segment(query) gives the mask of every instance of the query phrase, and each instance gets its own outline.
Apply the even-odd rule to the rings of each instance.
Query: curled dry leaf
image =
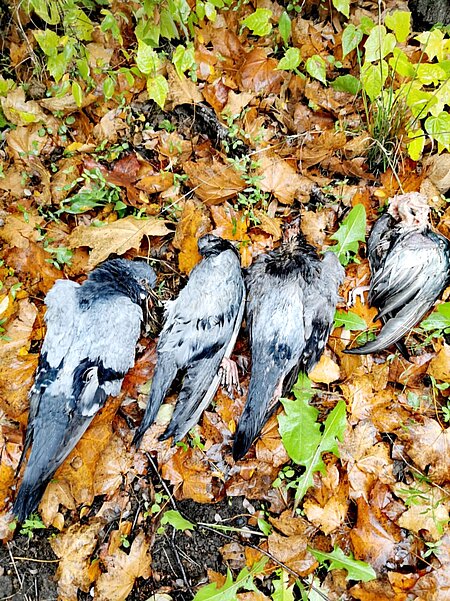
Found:
[[[68,483],[60,480],[54,479],[48,484],[39,507],[42,519],[45,524],[48,528],[51,524],[61,530],[64,523],[64,519],[61,513],[59,513],[59,507],[61,505],[68,509],[73,510],[77,507],[69,486]]]
[[[137,578],[149,578],[151,573],[151,558],[149,550],[150,544],[144,533],[140,532],[132,544],[128,555],[121,549],[117,549],[114,554],[108,556],[103,560],[107,568],[106,572],[100,575],[96,584],[96,598],[99,601],[124,601],[130,593]]]
[[[37,102],[33,100],[26,101],[25,96],[25,92],[22,87],[18,87],[8,93],[6,97],[2,97],[0,101],[5,116],[8,121],[18,126],[26,126],[31,123],[46,122],[47,116],[42,110]]]
[[[144,236],[163,236],[171,232],[167,227],[164,222],[154,217],[141,220],[129,216],[101,227],[96,227],[80,225],[74,229],[68,239],[68,245],[72,248],[83,246],[91,247],[92,251],[89,258],[89,267],[92,268],[108,258],[113,253],[122,255],[131,249],[139,249],[141,241]]]
[[[189,274],[192,269],[200,260],[197,244],[199,238],[211,229],[211,222],[203,204],[192,200],[188,200],[185,205],[180,219],[176,228],[173,244],[180,252],[178,258],[179,268],[182,273]]]
[[[78,595],[78,588],[87,593],[92,581],[89,571],[91,561],[91,557],[97,544],[97,536],[103,524],[99,521],[95,521],[88,525],[75,524],[62,533],[50,540],[50,544],[55,554],[60,560],[56,573],[55,578],[58,584],[58,591],[59,597],[65,601],[77,601]]]
[[[235,196],[245,188],[246,184],[240,175],[231,164],[225,164],[221,163],[216,160],[203,159],[196,162],[188,161],[184,163],[183,167],[186,174],[188,175],[190,183],[196,195],[208,205],[215,205]]]

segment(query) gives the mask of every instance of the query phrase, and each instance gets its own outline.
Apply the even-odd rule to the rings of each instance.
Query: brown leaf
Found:
[[[75,524],[62,533],[50,539],[50,544],[54,552],[60,560],[55,576],[58,586],[58,596],[66,601],[77,601],[77,597],[78,588],[87,593],[92,581],[89,574],[89,569],[91,561],[91,557],[97,544],[97,536],[102,526],[101,521],[96,521],[88,525]]]
[[[27,354],[30,346],[32,332],[34,323],[38,313],[37,309],[27,297],[18,301],[18,316],[5,328],[4,339],[0,341],[0,364],[6,364],[11,360],[15,359],[18,355],[23,356]]]
[[[83,246],[93,248],[89,258],[89,267],[92,268],[108,258],[109,254],[114,254],[122,255],[131,249],[139,249],[141,241],[144,236],[163,236],[171,232],[162,220],[153,217],[143,220],[136,219],[135,217],[129,216],[124,218],[100,227],[85,226],[81,225],[75,228],[68,238],[68,245],[72,248]]]
[[[340,372],[339,365],[335,362],[327,354],[323,354],[319,361],[310,373],[308,374],[310,379],[314,382],[319,383],[329,384],[336,381],[340,379]]]
[[[3,349],[0,341],[0,407],[7,415],[13,419],[17,419],[29,408],[28,393],[34,380],[34,375],[38,360],[38,354],[27,354],[24,356],[13,356],[13,354],[2,354]]]
[[[207,204],[212,205],[219,204],[226,200],[235,196],[246,187],[246,183],[231,164],[223,164],[215,160],[203,159],[196,162],[190,161],[185,162],[183,166],[185,173],[188,175],[190,183],[196,195]]]
[[[129,554],[126,554],[122,549],[117,549],[115,553],[106,557],[104,560],[107,568],[107,572],[100,575],[96,584],[96,598],[100,601],[124,601],[128,596],[132,589],[137,578],[149,578],[151,574],[151,567],[150,544],[143,531],[136,536],[131,546]]]
[[[189,498],[199,503],[207,503],[212,501],[215,497],[213,486],[212,475],[207,461],[203,454],[197,449],[193,449],[190,447],[186,450],[180,447],[176,451],[168,460],[163,463],[159,462],[161,466],[163,478],[168,480],[174,485],[175,491],[175,496],[178,500]]]
[[[429,375],[434,377],[439,381],[448,382],[450,379],[450,345],[444,343],[443,347],[441,348],[436,357],[432,359],[428,366],[428,370],[427,371]]]
[[[184,104],[194,105],[203,101],[204,99],[199,87],[188,77],[184,76],[180,79],[174,67],[171,62],[168,62],[166,66],[168,74],[169,92],[165,107],[167,111],[172,111],[177,105]]]
[[[61,530],[64,523],[64,518],[59,512],[59,506],[62,505],[67,508],[73,510],[76,508],[76,504],[67,482],[53,479],[48,485],[39,506],[42,519],[44,523],[47,527],[53,525]],[[62,518],[62,526],[60,527],[60,518]],[[54,525],[56,520],[58,522],[58,526]]]
[[[258,172],[262,176],[259,185],[262,190],[273,194],[280,202],[287,204],[292,204],[297,195],[306,189],[310,190],[313,186],[313,182],[307,178],[300,175],[292,165],[278,156],[267,152],[260,155]]]
[[[8,93],[6,97],[2,97],[0,101],[4,114],[8,121],[18,126],[26,126],[32,123],[43,122],[47,122],[47,116],[42,110],[37,102],[33,100],[26,101],[25,96],[25,92],[22,87],[18,87]]]
[[[189,274],[192,269],[201,259],[197,245],[198,239],[205,234],[211,229],[211,222],[203,204],[192,200],[188,200],[185,205],[180,219],[177,225],[173,242],[174,247],[180,250],[178,258],[179,268],[182,273]]]
[[[403,483],[398,483],[395,488],[396,495],[406,501],[414,499],[409,505],[407,509],[399,518],[398,523],[400,527],[405,528],[418,535],[423,535],[423,532],[427,532],[429,537],[434,541],[438,541],[442,536],[442,529],[444,524],[448,524],[449,518],[449,510],[446,501],[448,500],[445,491],[441,489],[423,482],[415,481],[413,485],[409,486]]]
[[[325,534],[329,534],[341,527],[346,518],[349,504],[348,497],[348,483],[346,477],[341,478],[338,470],[335,465],[329,465],[325,476],[318,474],[315,478],[315,485],[313,490],[309,493],[308,498],[304,501],[303,508],[309,521],[321,529]]]
[[[301,576],[304,577],[311,573],[317,568],[318,564],[315,558],[311,555],[307,549],[308,540],[302,535],[295,535],[287,537],[281,535],[273,531],[268,538],[268,543],[269,551],[277,560],[282,562]]]
[[[10,267],[14,269],[16,273],[26,285],[27,290],[31,293],[41,292],[40,293],[46,294],[54,284],[56,280],[63,277],[62,271],[58,269],[50,262],[51,258],[51,254],[45,251],[43,247],[31,241],[23,248],[10,248],[4,253],[4,257]]]
[[[133,461],[133,456],[127,449],[122,439],[118,436],[114,435],[100,457],[95,469],[94,482],[94,495],[106,494],[110,495],[121,486],[131,469]]]
[[[239,72],[242,89],[246,91],[263,92],[266,94],[274,93],[275,94],[279,92],[284,77],[283,72],[276,70],[279,62],[272,58],[268,58],[264,49],[260,48],[256,48],[247,54]]]
[[[241,213],[237,212],[230,204],[226,203],[221,206],[211,206],[211,213],[216,226],[212,233],[229,240],[240,242],[239,248],[243,267],[249,266],[251,262],[251,251],[250,244],[251,240],[247,232],[249,226],[249,222],[247,217]]]

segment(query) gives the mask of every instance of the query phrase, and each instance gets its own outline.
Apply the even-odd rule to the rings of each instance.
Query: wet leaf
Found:
[[[329,561],[328,570],[339,569],[343,569],[347,571],[347,579],[366,582],[376,578],[376,574],[372,567],[366,563],[355,559],[351,556],[346,556],[340,547],[335,547],[331,553],[325,553],[311,548],[309,549],[312,554],[321,564]]]

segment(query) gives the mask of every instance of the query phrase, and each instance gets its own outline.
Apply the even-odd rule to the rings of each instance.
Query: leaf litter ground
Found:
[[[450,235],[450,213],[439,194],[448,190],[449,154],[434,155],[424,170],[407,158],[396,174],[389,170],[377,177],[366,168],[367,136],[360,99],[322,84],[327,55],[341,60],[348,72],[358,75],[356,51],[342,58],[342,21],[331,9],[311,1],[293,22],[292,42],[301,52],[309,78],[281,71],[271,37],[253,37],[239,25],[252,9],[251,5],[221,14],[218,28],[205,21],[195,36],[198,85],[178,77],[169,62],[166,73],[172,90],[165,113],[147,99],[142,77],[131,87],[121,83],[128,110],[89,92],[80,111],[71,96],[43,98],[47,86],[34,79],[23,59],[30,47],[13,24],[5,34],[11,65],[30,86],[27,95],[20,86],[9,90],[0,98],[8,125],[1,148],[0,248],[0,538],[0,598],[36,599],[119,599],[191,600],[201,583],[226,588],[226,567],[237,578],[269,559],[254,580],[258,589],[233,594],[241,601],[294,598],[293,583],[299,577],[309,598],[411,601],[446,600],[450,597],[449,480],[448,390],[450,363],[445,306],[425,324],[408,337],[411,361],[387,353],[367,357],[347,356],[342,350],[369,335],[375,312],[351,293],[369,282],[369,271],[363,248],[364,214],[370,227],[389,198],[400,190],[422,190],[434,208],[435,226],[446,235]],[[238,242],[243,267],[279,242],[282,222],[300,212],[307,239],[321,250],[334,246],[347,267],[337,323],[324,356],[311,375],[314,393],[308,404],[289,406],[304,415],[317,434],[345,400],[347,425],[342,442],[336,429],[318,460],[326,470],[307,474],[309,487],[294,513],[294,484],[301,482],[303,471],[290,464],[273,415],[246,458],[235,466],[229,449],[245,396],[232,400],[221,390],[193,434],[178,448],[157,441],[171,414],[168,404],[136,453],[130,446],[134,429],[140,421],[155,362],[155,337],[159,330],[164,300],[173,298],[198,260],[197,237],[209,231]],[[139,342],[136,366],[126,378],[120,398],[110,401],[47,488],[39,511],[45,529],[32,529],[32,538],[12,531],[10,509],[28,409],[27,397],[43,336],[44,296],[56,279],[64,276],[81,281],[92,267],[111,254],[149,256],[159,274],[154,320]],[[159,525],[166,509],[178,510],[198,528],[181,532]],[[109,61],[115,42],[100,32],[92,49],[101,61]],[[352,7],[351,20],[377,19],[372,2]],[[234,353],[243,365],[250,359],[244,332]],[[246,109],[233,124],[217,118],[219,113],[239,114]],[[268,1],[277,20],[283,7]],[[405,3],[391,2],[387,9],[406,8]],[[248,373],[242,368],[242,387],[248,387]],[[403,49],[413,58],[417,44]],[[369,564],[377,578],[366,578]],[[163,482],[150,465],[158,465]]]

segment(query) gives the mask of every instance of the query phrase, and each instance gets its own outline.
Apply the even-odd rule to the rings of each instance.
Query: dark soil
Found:
[[[218,533],[199,527],[193,532],[175,532],[171,526],[166,526],[164,534],[157,534],[152,549],[152,575],[150,579],[137,581],[128,601],[144,601],[162,587],[170,587],[170,594],[174,601],[191,601],[196,587],[207,582],[206,574],[208,568],[222,573],[226,570],[219,549],[230,540]],[[16,535],[13,541],[0,547],[0,601],[57,601],[57,589],[53,579],[57,566],[56,558],[49,544],[49,530],[36,530],[30,540],[26,535]],[[241,515],[249,513],[242,507],[242,498],[229,498],[217,504],[202,505],[189,500],[178,502],[178,509],[185,517],[193,522],[213,524],[221,523],[240,528],[247,524],[247,518]],[[79,601],[89,601],[93,598],[87,593],[79,593]]]

